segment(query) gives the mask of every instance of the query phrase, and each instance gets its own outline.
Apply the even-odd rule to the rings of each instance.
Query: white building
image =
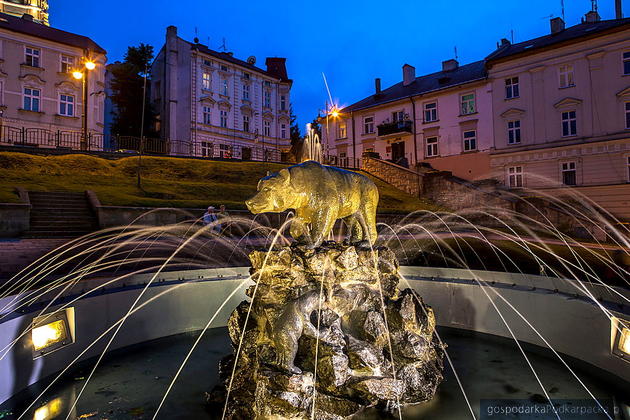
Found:
[[[166,42],[155,58],[151,68],[151,100],[158,115],[161,137],[169,142],[171,154],[177,154],[250,160],[267,160],[280,161],[283,152],[288,152],[290,145],[290,92],[292,81],[288,78],[284,58],[272,57],[266,59],[266,71],[256,66],[254,56],[245,61],[233,57],[232,53],[216,52],[197,42],[191,43],[177,36],[177,27],[169,26],[166,32]]]

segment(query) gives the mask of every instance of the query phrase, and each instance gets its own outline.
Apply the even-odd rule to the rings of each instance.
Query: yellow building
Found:
[[[21,17],[25,14],[32,16],[34,21],[45,25],[49,25],[48,0],[0,0],[0,12],[14,16]]]

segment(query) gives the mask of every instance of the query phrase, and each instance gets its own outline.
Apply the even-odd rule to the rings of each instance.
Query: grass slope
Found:
[[[109,160],[86,155],[41,156],[9,152],[0,152],[0,202],[19,202],[13,188],[20,187],[35,191],[95,191],[103,205],[202,208],[210,204],[223,204],[232,209],[245,209],[244,201],[255,193],[257,182],[268,171],[275,172],[286,166],[279,164],[256,162],[225,162],[204,160],[157,157],[142,157],[142,184],[144,192],[136,187],[136,170],[138,161],[136,157]],[[433,204],[404,193],[373,177],[381,194],[378,212],[408,213],[420,209],[438,209]]]

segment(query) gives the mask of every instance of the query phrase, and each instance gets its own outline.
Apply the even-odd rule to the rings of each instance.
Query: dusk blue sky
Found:
[[[157,51],[164,44],[165,27],[175,24],[181,37],[190,41],[195,37],[195,27],[202,43],[209,43],[210,48],[218,49],[225,37],[228,50],[243,60],[253,54],[263,68],[265,56],[286,56],[289,75],[293,80],[292,104],[302,128],[323,109],[327,95],[322,78],[322,71],[326,75],[335,101],[342,105],[348,105],[373,93],[375,77],[381,77],[384,88],[400,81],[402,64],[408,63],[416,67],[416,75],[422,75],[440,70],[442,60],[453,58],[455,46],[461,64],[481,59],[496,48],[496,42],[503,37],[510,39],[513,30],[515,43],[549,33],[549,15],[561,16],[561,0],[498,1],[494,0],[456,1],[378,1],[372,0],[336,2],[257,0],[224,1],[120,0],[90,1],[50,0],[50,22],[53,27],[89,36],[107,50],[109,63],[122,59],[127,47],[142,42],[153,45]],[[591,0],[564,0],[567,26],[577,24],[585,13],[591,9]],[[599,12],[603,19],[614,19],[614,0],[599,0]],[[624,0],[624,16],[630,16],[630,0]]]

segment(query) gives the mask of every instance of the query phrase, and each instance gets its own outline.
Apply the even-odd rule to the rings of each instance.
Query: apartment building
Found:
[[[374,94],[340,110],[335,118],[330,115],[322,120],[324,152],[341,166],[355,166],[360,164],[361,155],[368,153],[389,161],[411,167],[426,161],[438,169],[451,170],[457,175],[469,178],[479,178],[487,175],[490,149],[492,145],[491,99],[483,60],[460,66],[456,60],[443,61],[441,71],[416,78],[414,66],[405,64],[402,69],[402,81],[382,91],[380,79],[376,79]]]
[[[25,14],[32,16],[34,21],[38,23],[48,25],[49,21],[48,0],[0,0],[0,13],[3,13],[18,17],[22,17]]]
[[[493,125],[495,148],[490,154],[490,164],[494,177],[509,187],[543,189],[570,188],[584,194],[619,217],[630,218],[630,19],[601,20],[597,12],[588,12],[580,24],[567,28],[560,17],[550,21],[550,34],[516,44],[503,40],[498,49],[485,59],[492,91]]]
[[[290,90],[293,82],[288,78],[284,57],[269,57],[265,60],[266,70],[256,66],[256,57],[250,57],[245,61],[234,57],[232,53],[214,51],[195,40],[191,43],[177,36],[177,27],[169,26],[166,32],[166,42],[157,55],[151,67],[151,99],[158,114],[161,137],[169,142],[171,154],[178,154],[251,160],[279,161],[290,148]]]
[[[0,13],[0,145],[13,145],[98,150],[102,149],[104,119],[104,78],[106,59],[106,51],[89,38],[57,29],[34,22],[30,15],[18,17]],[[87,116],[87,138],[84,138],[84,96],[88,98]],[[79,72],[80,80],[73,76],[74,72]],[[85,63],[90,63],[91,70],[86,68]]]

